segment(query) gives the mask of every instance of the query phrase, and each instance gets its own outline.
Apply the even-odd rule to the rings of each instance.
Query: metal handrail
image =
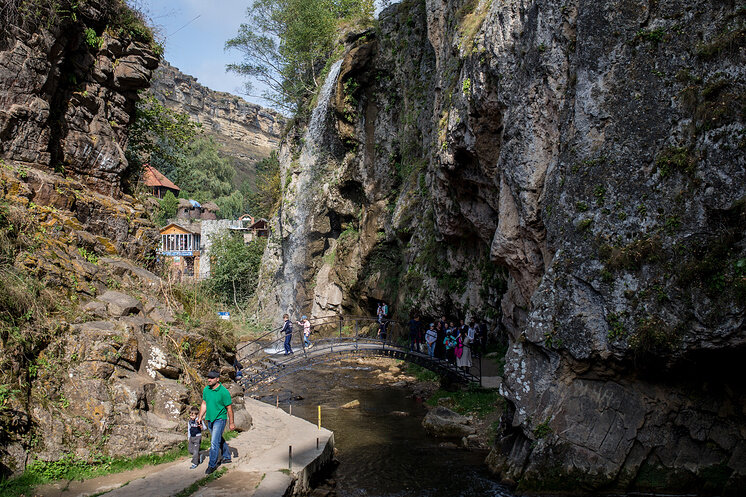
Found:
[[[330,316],[314,318],[310,318],[309,321],[313,327],[327,324],[331,324],[341,323],[345,321],[363,321],[378,322],[378,318],[369,316],[349,316],[340,315],[336,316]],[[259,342],[271,334],[280,332],[284,326],[284,322],[281,326],[274,328],[255,339],[243,345],[236,350],[237,355],[242,350],[250,346]],[[399,325],[403,324],[401,322],[389,319],[386,319],[387,324],[393,323]],[[342,326],[340,325],[340,335]]]
[[[271,367],[250,376],[244,376],[242,382],[247,389],[256,387],[271,378],[275,379],[317,365],[339,359],[339,354],[345,355],[385,355],[406,360],[411,357],[415,363],[432,370],[439,374],[445,374],[457,377],[466,381],[481,382],[481,370],[479,378],[470,372],[458,369],[451,363],[443,359],[430,357],[426,354],[376,339],[369,338],[359,341],[378,342],[383,342],[383,347],[374,349],[367,348],[363,349],[343,349],[337,352],[334,351],[334,340],[330,340],[328,353],[321,354],[310,358],[301,359],[293,357],[274,363]],[[343,340],[354,340],[356,337],[344,337]],[[389,345],[388,350],[385,345]]]
[[[239,347],[236,352],[236,356],[239,362],[249,359],[263,349],[285,340],[285,336],[281,336],[268,342],[265,340],[268,336],[281,332],[283,328],[283,326],[270,330],[259,337]],[[377,318],[366,316],[346,316],[339,315],[320,318],[309,319],[313,326],[320,326],[334,324],[338,325],[339,336],[341,337],[344,327],[344,323],[355,323],[355,336],[358,336],[360,332],[358,324],[362,322],[373,323],[378,322]],[[261,348],[243,357],[238,357],[241,351],[251,346],[257,344],[261,345]],[[292,335],[298,335],[301,339],[296,341],[300,341],[300,346],[305,349],[305,346],[302,339],[302,332],[298,333],[294,330]],[[386,320],[387,325],[400,325],[400,322],[392,320]]]

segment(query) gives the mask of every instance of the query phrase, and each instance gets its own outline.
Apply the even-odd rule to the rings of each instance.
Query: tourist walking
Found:
[[[457,345],[455,350],[456,360],[456,366],[468,372],[472,365],[471,345],[472,341],[468,333],[461,332],[457,340]]]
[[[436,330],[437,336],[435,348],[434,356],[439,359],[443,359],[445,356],[445,348],[443,342],[445,338],[445,327],[443,321],[439,321],[436,325]]]
[[[387,337],[387,329],[386,329],[388,322],[386,319],[382,319],[379,325],[378,336],[378,338],[385,341]]]
[[[207,429],[207,426],[204,421],[198,421],[200,410],[201,409],[193,405],[190,410],[187,433],[188,445],[188,451],[192,456],[192,463],[190,469],[195,469],[200,463],[200,448],[202,437],[202,431]]]
[[[435,329],[435,324],[430,322],[429,328],[425,335],[425,340],[427,344],[428,350],[428,354],[430,358],[434,358],[435,346],[437,339],[437,333]]]
[[[456,338],[456,329],[455,325],[452,321],[450,327],[446,331],[446,335],[444,340],[445,352],[446,358],[450,363],[455,364],[455,359],[454,350],[457,343]]]
[[[303,339],[304,347],[309,348],[313,345],[310,343],[311,326],[310,322],[306,315],[301,316],[301,321],[297,321],[298,325],[303,327]]]
[[[421,329],[420,316],[416,314],[413,319],[411,319],[409,323],[410,341],[410,350],[419,351],[419,348],[421,340]]]
[[[285,334],[284,348],[285,352],[284,355],[294,354],[291,347],[292,331],[292,323],[289,318],[289,314],[283,314],[284,324],[281,333]]]
[[[199,424],[205,419],[211,435],[211,440],[208,466],[205,473],[210,474],[216,470],[220,457],[223,464],[231,462],[230,448],[223,437],[223,433],[227,422],[230,430],[235,430],[234,417],[230,392],[220,382],[220,374],[216,371],[210,371],[207,375],[207,386],[203,389],[202,402],[197,420]]]

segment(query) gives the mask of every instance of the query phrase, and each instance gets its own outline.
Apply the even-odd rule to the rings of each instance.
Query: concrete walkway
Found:
[[[249,398],[245,398],[246,407],[253,419],[252,429],[229,441],[230,447],[238,452],[237,457],[233,451],[233,462],[219,467],[228,469],[225,474],[196,491],[193,495],[209,497],[220,496],[277,497],[285,496],[292,486],[295,492],[308,488],[310,477],[333,457],[334,440],[333,433],[299,418],[291,416],[283,410]],[[193,470],[189,470],[190,460],[186,458],[178,462],[143,469],[133,473],[130,480],[126,473],[121,474],[122,480],[112,475],[82,482],[79,488],[72,484],[59,494],[68,497],[100,494],[119,497],[170,496],[178,493],[205,477],[206,461]],[[292,470],[289,471],[288,447],[292,445]],[[42,495],[55,495],[52,491]]]

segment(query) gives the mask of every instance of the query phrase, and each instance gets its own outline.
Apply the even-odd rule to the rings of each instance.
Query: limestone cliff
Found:
[[[259,297],[260,316],[275,317],[288,310],[325,314],[373,311],[376,300],[386,299],[400,317],[415,308],[432,315],[484,315],[491,321],[496,335],[506,334],[509,344],[503,392],[510,405],[489,464],[521,490],[596,492],[609,489],[739,495],[746,487],[746,396],[742,382],[746,335],[746,153],[746,30],[746,10],[735,1],[504,1],[412,0],[385,10],[377,29],[347,36],[345,52],[328,97],[318,96],[323,116],[283,144],[284,197],[265,258],[262,280],[270,283]]]
[[[179,291],[156,274],[158,233],[142,200],[125,194],[131,172],[123,153],[139,90],[145,88],[159,60],[136,17],[120,0],[89,0],[85,2],[55,2],[55,10],[13,14],[14,4],[0,9],[4,23],[0,36],[0,477],[19,473],[33,459],[56,460],[68,454],[86,460],[100,456],[130,456],[163,451],[183,443],[186,412],[198,399],[202,372],[228,365],[231,342],[218,318],[195,325],[178,299]],[[251,422],[245,411],[241,411],[244,428]]]
[[[151,91],[166,107],[189,115],[191,119],[202,124],[206,134],[214,137],[216,141],[222,145],[221,152],[232,158],[239,174],[236,179],[239,182],[254,176],[254,164],[267,156],[278,147],[285,120],[281,115],[273,111],[248,102],[238,96],[223,92],[214,91],[198,83],[196,78],[183,73],[163,60],[155,72],[151,84]]]

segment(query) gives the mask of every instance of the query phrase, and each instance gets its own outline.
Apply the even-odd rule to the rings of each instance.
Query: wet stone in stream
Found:
[[[317,482],[311,495],[318,497],[434,497],[511,496],[509,492],[492,478],[485,465],[486,450],[468,450],[458,447],[458,440],[448,441],[428,437],[421,423],[427,411],[421,400],[424,394],[418,384],[418,399],[413,398],[414,378],[391,372],[388,366],[396,363],[377,359],[375,368],[355,363],[310,370],[280,379],[263,391],[262,401],[272,404],[279,398],[280,407],[287,411],[292,403],[292,414],[317,423],[317,406],[322,405],[322,425],[335,433],[337,465],[325,480]]]

